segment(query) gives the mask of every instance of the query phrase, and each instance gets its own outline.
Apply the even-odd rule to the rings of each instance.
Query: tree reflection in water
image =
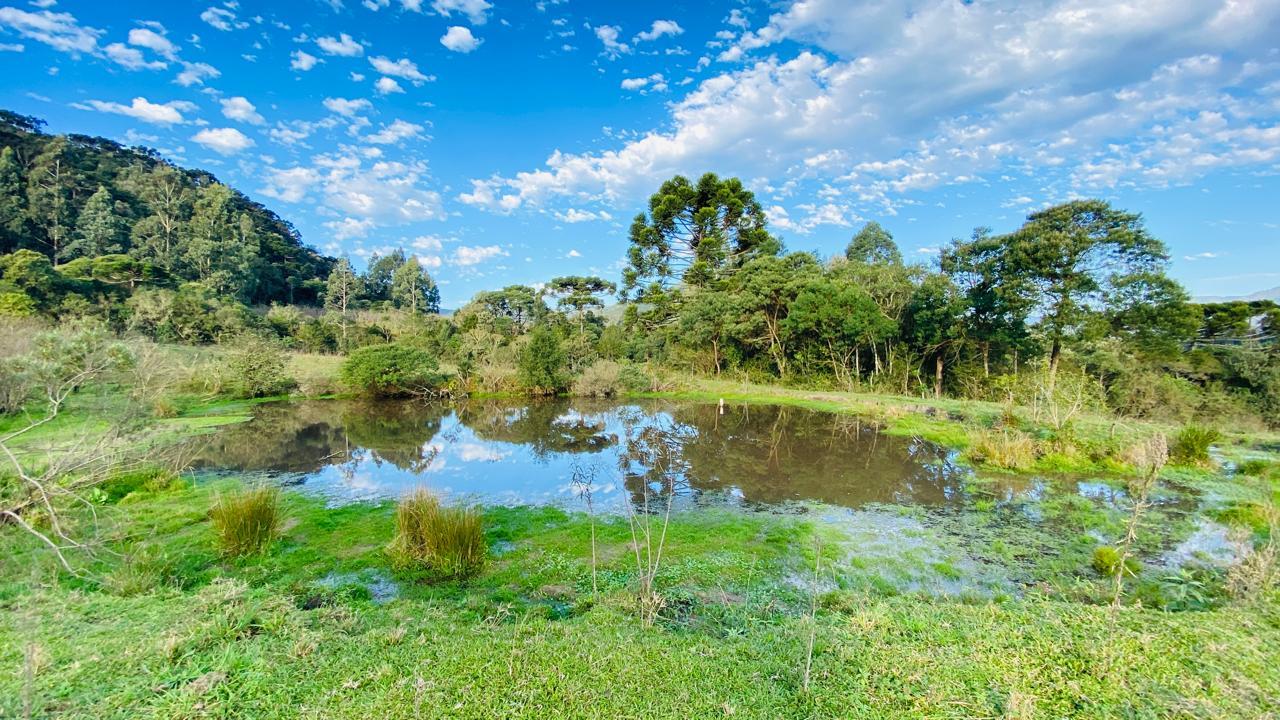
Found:
[[[470,495],[482,501],[516,503],[573,502],[574,461],[595,465],[619,480],[602,487],[596,497],[602,508],[625,497],[639,507],[647,487],[651,498],[671,494],[696,501],[727,497],[745,503],[772,504],[796,500],[815,500],[848,507],[884,502],[944,505],[961,501],[966,474],[945,449],[918,439],[889,436],[856,418],[787,407],[758,405],[727,406],[723,414],[712,404],[648,401],[627,403],[561,399],[526,402],[487,398],[453,403],[314,401],[259,406],[252,422],[226,429],[202,441],[196,467],[298,473],[309,487],[359,488],[359,497],[395,497],[419,483],[445,493]]]

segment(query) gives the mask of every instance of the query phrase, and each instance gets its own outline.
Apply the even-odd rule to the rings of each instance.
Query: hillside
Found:
[[[1215,296],[1197,297],[1193,301],[1200,304],[1209,304],[1235,302],[1280,301],[1280,286],[1243,296]]]
[[[200,281],[216,293],[252,304],[278,302],[314,304],[333,261],[306,245],[290,223],[203,170],[176,167],[148,148],[123,146],[105,138],[74,134],[54,135],[43,133],[43,120],[0,110],[0,255],[24,249],[40,252],[57,266],[82,258],[125,257],[142,266],[139,271],[156,284],[178,285],[187,281]]]

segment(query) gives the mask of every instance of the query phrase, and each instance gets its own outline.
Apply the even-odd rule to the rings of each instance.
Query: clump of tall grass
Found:
[[[435,495],[425,488],[418,488],[401,499],[395,513],[396,532],[388,550],[394,565],[403,568],[421,568],[445,578],[464,578],[477,572],[483,567],[487,552],[483,535],[483,518],[476,508],[443,506]]]
[[[1026,470],[1034,465],[1038,457],[1038,448],[1034,439],[1019,431],[1006,428],[996,431],[983,431],[975,434],[970,440],[968,455],[975,463],[1008,470]]]
[[[1203,467],[1209,466],[1212,462],[1209,452],[1211,446],[1222,439],[1221,433],[1215,429],[1192,425],[1188,425],[1177,434],[1169,450],[1169,459],[1173,464],[1182,466]]]
[[[262,485],[217,496],[210,512],[217,547],[224,556],[241,556],[261,552],[278,534],[282,518],[278,488]]]

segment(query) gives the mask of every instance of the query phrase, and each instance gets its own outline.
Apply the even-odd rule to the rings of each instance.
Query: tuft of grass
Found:
[[[249,555],[263,551],[278,533],[282,518],[278,488],[263,485],[216,496],[210,515],[215,534],[215,543],[220,553],[227,557]]]
[[[1170,448],[1170,461],[1176,465],[1196,467],[1207,467],[1211,465],[1211,459],[1209,453],[1210,447],[1221,440],[1223,436],[1218,430],[1194,425],[1188,425],[1177,434]]]
[[[969,444],[968,456],[975,463],[1008,470],[1026,470],[1035,465],[1038,455],[1036,440],[1023,433],[1015,430],[1003,429],[998,431],[982,431],[975,433]]]
[[[476,508],[443,506],[435,495],[425,488],[418,488],[400,500],[395,515],[396,532],[388,550],[394,565],[401,568],[420,568],[444,578],[463,578],[475,574],[484,566],[487,550],[484,539],[483,518]]]
[[[1237,473],[1241,475],[1256,477],[1262,477],[1275,464],[1268,460],[1257,458],[1243,460],[1237,466]]]

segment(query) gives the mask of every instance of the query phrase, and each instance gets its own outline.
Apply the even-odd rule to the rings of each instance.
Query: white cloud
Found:
[[[376,227],[376,223],[369,219],[358,219],[347,217],[340,220],[327,222],[323,224],[332,231],[334,239],[339,241],[362,238],[366,237],[370,231]]]
[[[1272,60],[1280,3],[1244,3],[1231,0],[1180,0],[1157,4],[1132,0],[1047,0],[1018,4],[950,2],[807,0],[786,5],[757,30],[743,33],[731,50],[742,60],[765,48],[770,55],[704,80],[671,106],[658,128],[604,150],[578,153],[552,152],[544,165],[508,176],[475,180],[460,201],[501,212],[558,198],[636,199],[673,174],[697,174],[708,168],[745,177],[784,178],[832,193],[788,220],[796,227],[850,222],[861,213],[890,213],[913,192],[1013,172],[1035,186],[1016,190],[1049,199],[1128,185],[1161,186],[1184,181],[1223,167],[1270,168],[1280,161],[1280,107],[1262,89],[1280,83],[1280,63]],[[624,52],[616,25],[594,28],[610,56]],[[730,14],[729,24],[746,29],[746,16]]]
[[[266,196],[276,198],[285,202],[296,203],[304,199],[312,188],[321,181],[321,175],[314,168],[300,167],[295,167],[286,169],[271,168],[266,171],[266,185],[260,190]]]
[[[232,155],[240,152],[254,145],[254,141],[246,136],[238,130],[233,128],[206,128],[192,136],[191,140],[222,155]]]
[[[75,17],[69,13],[57,13],[46,11],[33,13],[10,7],[2,7],[0,11],[0,26],[8,27],[23,37],[46,44],[62,52],[75,53],[93,53],[97,48],[97,38],[103,34],[102,30],[79,25]]]
[[[434,76],[429,76],[422,73],[414,62],[406,58],[393,61],[383,55],[369,58],[371,65],[380,73],[387,76],[398,77],[409,81],[416,85],[436,80]]]
[[[256,111],[256,107],[246,98],[237,96],[220,100],[222,114],[229,119],[256,125],[260,125],[265,123],[263,116]]]
[[[425,187],[426,164],[379,160],[369,163],[352,149],[340,153],[316,156],[310,169],[319,178],[313,184],[319,187],[325,207],[343,216],[360,220],[369,228],[430,220],[444,220],[447,216],[438,193]],[[283,179],[298,181],[312,178],[301,170],[294,169],[294,174]],[[277,191],[283,194],[287,186],[283,183],[276,186]]]
[[[148,61],[140,50],[120,43],[111,43],[103,48],[105,55],[111,60],[128,70],[160,70],[165,68],[169,65],[161,60],[154,60]]]
[[[449,18],[453,12],[465,15],[472,25],[483,25],[487,20],[487,13],[494,6],[486,0],[433,0],[431,7],[436,13]]]
[[[495,245],[487,246],[460,246],[455,249],[452,259],[454,265],[466,267],[477,265],[499,257],[504,257],[509,254],[499,246]]]
[[[363,54],[364,50],[363,46],[346,33],[340,33],[339,38],[327,37],[316,38],[316,44],[324,54],[348,57],[355,57]]]
[[[381,95],[386,95],[396,93],[403,93],[404,89],[400,86],[398,82],[391,78],[385,77],[381,77],[375,83],[375,89]]]
[[[249,26],[248,22],[238,21],[236,14],[226,7],[210,7],[200,14],[200,19],[216,29],[223,31],[230,31],[234,29],[243,29]]]
[[[1193,262],[1199,260],[1210,259],[1214,259],[1222,257],[1222,253],[1208,252],[1202,252],[1192,255],[1186,255],[1182,258],[1187,261]]]
[[[194,85],[202,85],[206,79],[215,79],[221,76],[220,71],[208,64],[199,62],[195,63],[182,62],[184,70],[176,76],[175,82],[182,86],[187,87]]]
[[[308,71],[314,68],[317,63],[321,62],[318,58],[301,50],[296,50],[291,53],[291,61],[290,65],[291,69],[304,72]]]
[[[143,122],[160,125],[172,125],[186,123],[183,112],[194,112],[198,107],[192,103],[184,101],[173,101],[166,103],[153,103],[142,97],[134,97],[129,105],[97,100],[90,100],[83,104],[74,104],[75,108],[124,115]]]
[[[171,60],[177,60],[178,47],[167,38],[163,33],[147,27],[132,28],[128,34],[128,43],[134,46],[149,49],[161,56]]]
[[[622,54],[626,54],[631,52],[630,46],[625,43],[619,41],[621,29],[619,26],[614,26],[606,25],[593,27],[593,31],[604,47],[604,54],[612,58],[615,58]]]
[[[668,86],[662,74],[656,73],[647,77],[627,78],[621,81],[620,87],[625,90],[642,90],[647,89],[658,92],[663,92],[667,90]]]
[[[405,139],[414,138],[420,136],[423,130],[423,126],[397,119],[389,125],[384,126],[380,131],[365,138],[368,142],[376,144],[393,144]]]
[[[562,222],[571,223],[578,223],[592,221],[608,221],[612,220],[612,216],[606,211],[590,211],[573,208],[569,208],[567,211],[554,213],[554,217]]]
[[[664,36],[675,36],[683,33],[684,29],[675,21],[671,20],[654,20],[650,30],[641,32],[635,36],[634,40],[638,42],[655,40]]]
[[[0,43],[0,52],[16,52],[20,53],[25,51],[25,46],[20,43]]]
[[[440,43],[448,49],[455,52],[468,53],[476,49],[483,42],[475,37],[468,28],[461,26],[450,26],[445,35],[440,38]]]
[[[353,99],[337,98],[325,98],[322,102],[323,106],[330,111],[346,117],[353,117],[358,113],[370,109],[372,105],[369,100],[362,98]]]

